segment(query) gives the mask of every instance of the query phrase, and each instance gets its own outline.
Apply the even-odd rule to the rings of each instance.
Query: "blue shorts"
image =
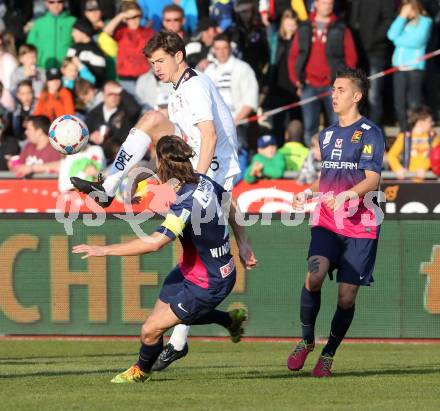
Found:
[[[236,274],[235,269],[224,281],[221,287],[214,290],[201,288],[201,287],[185,279],[179,267],[177,265],[168,275],[163,284],[159,297],[162,302],[169,303],[172,310],[183,323],[189,325],[210,312],[224,300],[232,290],[234,286]]]
[[[376,257],[378,239],[354,238],[344,236],[333,232],[323,227],[313,227],[311,230],[311,241],[308,254],[308,259],[312,256],[322,256],[327,258],[330,262],[329,276],[332,280],[332,270],[337,269],[337,282],[358,285],[369,285],[374,282],[373,273]]]

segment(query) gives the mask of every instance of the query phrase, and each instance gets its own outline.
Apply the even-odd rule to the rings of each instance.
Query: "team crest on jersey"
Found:
[[[342,148],[343,139],[336,139],[335,142],[335,148],[340,148],[338,149]]]
[[[359,130],[356,130],[353,134],[351,138],[351,142],[354,143],[359,143],[362,136],[363,132]]]

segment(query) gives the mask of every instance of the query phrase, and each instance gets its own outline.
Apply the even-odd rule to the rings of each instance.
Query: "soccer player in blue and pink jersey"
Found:
[[[157,251],[172,241],[179,237],[183,248],[183,256],[181,262],[169,274],[165,280],[153,310],[142,326],[141,337],[141,346],[137,363],[124,372],[113,378],[112,382],[121,383],[144,382],[150,378],[153,365],[163,350],[163,334],[169,329],[179,324],[208,324],[215,323],[223,326],[231,333],[231,338],[240,337],[243,331],[241,326],[246,317],[244,308],[225,312],[215,309],[230,293],[235,283],[236,271],[233,258],[230,251],[227,216],[223,214],[221,206],[223,195],[227,193],[225,189],[205,175],[196,173],[191,164],[191,157],[195,154],[190,146],[177,136],[163,136],[156,145],[158,165],[157,173],[161,181],[169,184],[176,193],[177,200],[172,205],[165,219],[152,235],[123,243],[104,246],[96,246],[83,244],[73,247],[73,253],[84,253],[83,258],[112,255],[116,256],[139,255]]]
[[[314,329],[321,302],[321,288],[328,272],[332,279],[332,270],[337,269],[338,294],[337,307],[331,325],[329,338],[312,373],[316,377],[330,377],[334,354],[350,327],[355,311],[355,301],[360,286],[368,286],[374,281],[372,275],[375,262],[379,231],[379,220],[383,216],[375,200],[377,196],[385,147],[383,134],[378,126],[361,115],[359,111],[359,104],[365,99],[369,81],[361,70],[345,69],[338,73],[333,86],[332,97],[333,108],[338,117],[338,121],[320,133],[319,142],[322,160],[320,178],[308,191],[297,195],[294,202],[294,207],[301,207],[306,197],[315,191],[319,191],[319,203],[312,217],[311,241],[308,256],[308,270],[301,295],[300,316],[303,337],[288,358],[287,365],[290,370],[295,371],[302,369],[308,354],[314,349]]]

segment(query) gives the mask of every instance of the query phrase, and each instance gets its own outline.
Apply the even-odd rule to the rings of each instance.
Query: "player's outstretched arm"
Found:
[[[76,254],[84,254],[81,258],[83,259],[91,257],[116,256],[127,256],[140,255],[157,251],[167,244],[172,241],[170,238],[163,234],[156,232],[152,234],[152,235],[132,240],[126,242],[104,246],[99,246],[84,244],[78,245],[73,247],[72,252]]]
[[[210,166],[213,159],[214,154],[217,141],[217,136],[215,130],[214,124],[212,120],[207,120],[196,124],[197,128],[199,128],[201,135],[201,143],[199,159],[196,171],[203,174],[206,174]]]
[[[240,225],[237,221],[237,216],[241,216],[241,213],[234,199],[231,199],[230,212],[228,221],[232,228],[239,250],[239,254],[240,260],[242,264],[245,269],[249,270],[253,268],[257,265],[258,261],[253,251],[252,246],[249,239],[247,235],[244,227]]]

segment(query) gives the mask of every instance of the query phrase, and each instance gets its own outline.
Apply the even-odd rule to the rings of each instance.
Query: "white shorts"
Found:
[[[206,174],[209,177],[224,188],[228,192],[232,191],[234,179],[235,179],[236,175],[225,177],[224,175],[226,170],[222,170],[219,168],[215,171],[212,170],[212,168],[209,168]],[[173,123],[175,129],[174,134],[179,137],[187,141],[188,139],[186,135],[177,124]],[[195,167],[194,165],[193,163],[193,167]]]

